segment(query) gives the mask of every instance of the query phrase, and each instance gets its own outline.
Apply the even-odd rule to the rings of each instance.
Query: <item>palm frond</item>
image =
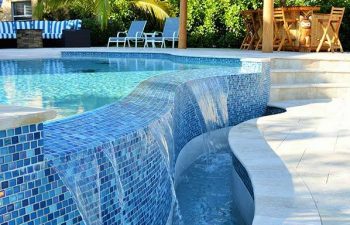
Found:
[[[110,5],[109,0],[95,0],[95,10],[97,18],[101,25],[101,28],[104,29],[107,27],[108,20],[111,12],[111,8]]]
[[[134,4],[134,6],[146,12],[154,15],[156,19],[160,20],[164,20],[165,18],[169,17],[170,11],[170,6],[167,2],[158,0],[131,0],[132,4]]]
[[[39,18],[37,19],[42,19],[42,18],[44,14],[45,10],[54,10],[62,6],[69,4],[69,1],[67,0],[38,0],[34,8],[34,12],[33,13],[34,17]]]

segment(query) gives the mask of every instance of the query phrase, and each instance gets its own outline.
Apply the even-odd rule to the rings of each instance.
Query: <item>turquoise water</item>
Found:
[[[202,155],[186,170],[182,176],[181,180],[176,189],[177,198],[179,203],[179,208],[182,218],[182,225],[188,225],[194,224],[199,225],[245,225],[238,209],[236,206],[233,194],[234,182],[232,155],[232,151],[228,150],[216,152]]]
[[[139,83],[153,76],[165,75],[165,74],[182,70],[189,70],[210,67],[214,65],[183,64],[173,62],[169,60],[147,59],[118,58],[116,59],[57,59],[35,60],[0,61],[0,104],[9,104],[13,105],[37,107],[57,110],[58,118],[65,117],[91,110],[120,100],[125,97],[133,91]]]

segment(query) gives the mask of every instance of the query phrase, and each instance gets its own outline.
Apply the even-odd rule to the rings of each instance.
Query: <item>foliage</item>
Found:
[[[262,8],[263,0],[188,0],[188,12],[189,47],[238,47],[244,35],[244,27],[241,19],[240,12],[246,9],[251,9]],[[287,0],[287,5],[290,6],[294,5],[305,6],[321,6],[321,13],[329,13],[332,6],[341,7],[345,7],[346,11],[340,33],[343,46],[345,49],[350,50],[350,42],[347,41],[350,34],[350,0]],[[280,6],[280,2],[275,0],[275,5],[276,7]]]
[[[68,17],[72,10],[76,15],[78,11],[82,17],[79,18],[88,18],[95,17],[99,23],[101,27],[101,29],[105,29],[108,23],[111,18],[116,13],[113,9],[113,6],[123,5],[125,7],[120,9],[119,7],[120,11],[124,11],[132,7],[133,7],[144,14],[150,15],[157,20],[164,20],[167,16],[168,18],[171,11],[170,8],[171,8],[167,1],[163,0],[38,0],[36,5],[34,9],[34,16],[39,19],[44,18],[53,18],[60,19],[60,17]]]
[[[257,8],[263,5],[261,0],[188,0],[188,19],[189,41],[189,47],[237,47],[244,33],[240,12],[243,10],[250,8]]]
[[[146,11],[137,7],[128,0],[119,0],[110,2],[111,10],[111,14],[108,22],[105,29],[101,29],[100,25],[92,15],[86,14],[82,17],[80,16],[84,10],[79,9],[78,7],[74,7],[70,12],[72,18],[83,18],[83,28],[88,29],[92,31],[92,45],[97,46],[105,46],[109,37],[116,35],[118,31],[126,31],[130,25],[133,20],[147,19],[148,23],[147,24],[146,31],[148,28],[149,31],[160,30],[163,25],[158,19],[154,16],[152,11]],[[165,8],[163,9],[169,10],[169,14],[173,15],[171,11],[173,7],[167,6],[163,4],[160,6]]]
[[[93,45],[105,45],[109,36],[113,36],[119,31],[127,30],[132,20],[139,19],[145,19],[148,21],[146,29],[150,31],[161,30],[163,25],[164,17],[178,15],[179,11],[179,0],[75,0],[37,0],[40,2],[63,2],[67,5],[53,5],[49,8],[49,4],[38,6],[43,13],[45,18],[52,19],[77,18],[84,18],[83,26],[88,29],[92,30]],[[244,28],[240,12],[247,9],[253,9],[262,8],[263,0],[188,0],[188,47],[239,47],[244,34]],[[346,11],[341,31],[341,39],[346,50],[350,50],[350,42],[345,38],[350,36],[350,0],[287,0],[287,5],[318,5],[322,7],[322,12],[330,12],[331,6],[346,7]],[[96,2],[103,2],[108,1],[108,5],[101,5],[98,7],[110,10],[108,17],[100,17],[96,11]],[[100,22],[107,19],[107,23],[103,24],[105,29],[101,29],[100,23],[96,21],[95,17],[100,18]],[[279,6],[279,1],[275,0],[275,7]]]

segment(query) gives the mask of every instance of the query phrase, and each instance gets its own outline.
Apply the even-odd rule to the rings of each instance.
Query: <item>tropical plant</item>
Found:
[[[99,22],[102,29],[106,27],[109,19],[111,15],[112,9],[111,5],[113,5],[115,1],[122,1],[120,0],[67,0],[38,0],[38,1],[34,9],[34,16],[39,19],[45,17],[45,15],[50,15],[55,18],[54,12],[61,8],[60,14],[62,15],[62,11],[73,9],[78,7],[83,14],[89,14],[95,16]],[[164,20],[167,16],[168,18],[171,11],[171,7],[169,3],[165,0],[126,0],[127,4],[131,5],[137,9],[142,11],[147,14],[159,20]]]

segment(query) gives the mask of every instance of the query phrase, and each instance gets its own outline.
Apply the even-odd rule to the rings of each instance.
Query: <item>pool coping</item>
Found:
[[[232,150],[236,156],[240,161],[247,171],[251,180],[254,192],[255,202],[255,209],[253,225],[265,225],[263,224],[275,225],[288,224],[321,225],[321,221],[317,209],[316,209],[311,195],[309,195],[307,189],[300,178],[293,176],[278,155],[274,153],[258,129],[259,119],[254,119],[243,123],[231,129],[229,135],[229,142]],[[299,196],[296,192],[307,193]],[[301,215],[303,213],[309,215],[305,218]]]
[[[0,130],[6,130],[11,128],[20,127],[24,125],[40,123],[54,118],[56,117],[56,112],[53,110],[47,110],[39,108],[30,107],[26,107],[7,105],[0,105]]]

